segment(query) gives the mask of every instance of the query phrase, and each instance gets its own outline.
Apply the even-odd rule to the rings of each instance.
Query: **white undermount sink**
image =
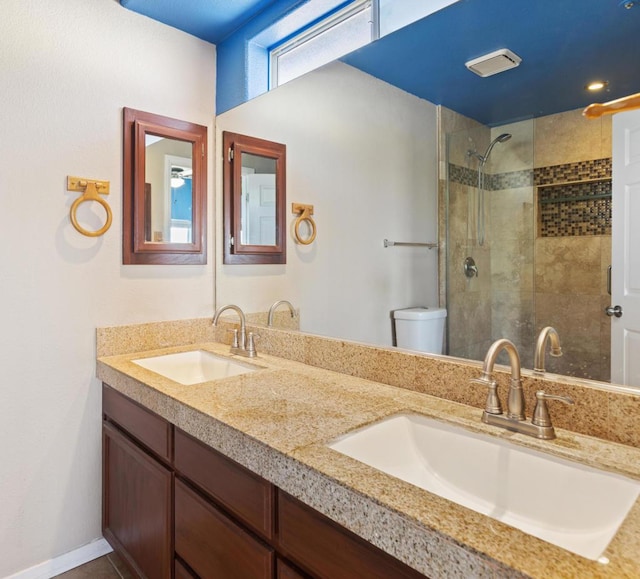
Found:
[[[189,385],[243,374],[255,371],[259,368],[240,363],[226,357],[220,356],[201,350],[190,351],[132,360],[133,363],[184,385]]]
[[[589,559],[598,560],[640,494],[640,482],[521,447],[493,437],[482,435],[419,415],[400,413],[347,434],[327,444],[330,448],[393,476]]]

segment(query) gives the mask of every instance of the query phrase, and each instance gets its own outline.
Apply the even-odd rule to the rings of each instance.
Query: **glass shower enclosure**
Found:
[[[534,310],[534,255],[535,223],[533,173],[533,120],[492,128],[482,125],[447,135],[447,265],[448,353],[453,356],[482,360],[492,342],[500,338],[508,338],[518,347],[524,367],[532,368],[536,328]]]

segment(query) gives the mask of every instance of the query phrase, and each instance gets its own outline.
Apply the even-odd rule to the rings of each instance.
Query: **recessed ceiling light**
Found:
[[[598,91],[603,89],[607,87],[608,83],[608,81],[594,81],[585,86],[585,89],[591,91]]]

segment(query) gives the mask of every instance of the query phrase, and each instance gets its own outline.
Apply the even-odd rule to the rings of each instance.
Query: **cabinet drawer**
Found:
[[[273,538],[273,507],[274,487],[267,481],[235,462],[176,428],[175,435],[174,465],[177,471],[209,494],[223,506],[258,533],[267,538]]]
[[[167,461],[171,461],[171,424],[162,418],[103,383],[103,412],[109,420],[116,423],[144,445],[159,456]]]
[[[415,579],[425,577],[347,530],[282,491],[278,491],[278,536],[279,544],[286,553],[295,562],[315,576],[327,579]]]
[[[286,563],[280,559],[278,559],[277,564],[276,579],[308,579],[309,576],[303,575],[291,566]]]
[[[202,578],[249,579],[273,579],[274,561],[274,551],[261,543],[233,522],[180,481],[176,479],[175,484],[175,552],[183,560]]]

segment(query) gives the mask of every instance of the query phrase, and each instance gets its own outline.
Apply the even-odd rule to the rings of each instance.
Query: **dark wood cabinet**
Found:
[[[103,459],[104,463],[103,482],[103,532],[105,537],[132,569],[141,576],[156,579],[171,579],[171,566],[173,558],[172,533],[172,473],[126,437],[113,426],[105,422],[103,429]]]
[[[251,471],[173,426],[162,418],[105,385],[103,397],[104,420],[103,425],[103,527],[105,537],[137,576],[150,579],[374,579],[414,579],[425,577],[279,489]]]
[[[174,563],[174,579],[197,579],[197,577],[190,572],[180,561],[176,559]]]
[[[272,579],[274,564],[274,550],[260,542],[179,480],[175,480],[175,554],[183,560],[202,578],[249,579]]]
[[[241,521],[262,536],[270,539],[273,535],[274,494],[276,489],[269,482],[232,460],[176,428],[175,437],[175,456],[174,465],[177,473],[190,480]]]
[[[424,576],[400,562],[341,526],[282,491],[278,491],[278,532],[279,546],[283,552],[310,572],[312,576],[330,579],[416,579]]]
[[[276,568],[276,579],[308,579],[309,576],[303,574],[281,559],[278,558]]]
[[[105,385],[103,389],[103,413],[108,421],[116,424],[130,436],[165,462],[171,462],[172,440],[172,425],[164,419],[111,388]]]

